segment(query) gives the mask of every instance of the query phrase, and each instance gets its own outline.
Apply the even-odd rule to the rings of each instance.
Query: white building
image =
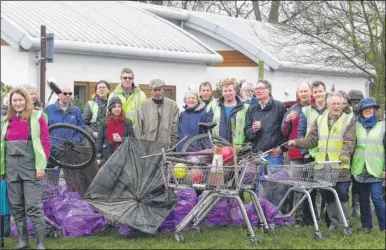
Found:
[[[135,81],[148,94],[148,84],[151,79],[158,78],[165,80],[167,85],[166,95],[176,100],[182,108],[182,97],[189,85],[207,80],[207,66],[216,63],[222,63],[222,57],[199,40],[185,31],[165,20],[151,13],[135,7],[116,2],[88,2],[84,1],[74,2],[31,2],[1,1],[1,79],[3,83],[15,86],[23,84],[31,84],[39,87],[40,71],[37,62],[40,46],[40,25],[45,24],[47,28],[47,33],[55,33],[55,48],[54,63],[47,64],[47,78],[51,77],[55,79],[59,87],[74,87],[74,93],[84,100],[89,98],[94,91],[95,83],[102,79],[107,80],[115,85],[120,82],[120,72],[122,68],[130,68],[134,71]],[[50,92],[47,87],[45,95],[47,99]]]
[[[334,85],[336,90],[359,89],[368,96],[367,80],[357,72],[346,72],[321,65],[302,64],[294,54],[297,48],[289,48],[279,51],[260,41],[254,32],[264,33],[263,24],[259,22],[203,13],[132,2],[88,2],[84,1],[64,2],[29,2],[1,1],[1,81],[15,86],[27,83],[39,86],[39,67],[37,62],[40,46],[40,25],[45,24],[48,32],[55,33],[55,50],[54,63],[47,64],[47,77],[54,77],[60,87],[73,86],[75,94],[83,100],[87,99],[94,91],[95,82],[102,79],[108,80],[115,85],[119,83],[120,70],[125,67],[133,68],[136,82],[148,94],[148,82],[154,78],[161,78],[168,84],[166,93],[168,97],[175,99],[181,109],[183,95],[191,84],[198,86],[202,81],[208,80],[214,85],[221,79],[228,77],[255,82],[258,78],[258,61],[265,60],[265,78],[272,83],[274,98],[284,101],[295,100],[296,85],[304,81],[321,80],[326,83],[328,90]],[[50,94],[47,89],[46,97]]]

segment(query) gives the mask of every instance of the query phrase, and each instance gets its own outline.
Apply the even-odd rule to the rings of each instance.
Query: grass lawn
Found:
[[[183,248],[192,249],[216,249],[220,248],[231,249],[269,248],[270,249],[340,249],[385,249],[385,233],[380,232],[377,225],[376,220],[374,220],[374,232],[370,234],[360,234],[356,231],[360,228],[360,223],[358,219],[353,219],[351,228],[353,232],[352,237],[344,237],[342,230],[331,232],[327,231],[326,227],[324,222],[320,223],[321,231],[325,234],[326,238],[322,241],[315,241],[313,238],[313,227],[286,227],[277,229],[270,235],[262,233],[261,229],[255,227],[255,232],[261,243],[255,246],[250,246],[247,236],[247,229],[239,227],[221,227],[211,228],[203,227],[203,232],[195,231],[188,231],[183,233],[186,241],[184,244],[174,242],[174,233],[162,233],[156,236],[137,238],[126,238],[122,236],[115,230],[105,231],[93,236],[81,238],[63,238],[55,240],[47,240],[46,245],[47,249],[149,249],[179,249]],[[17,241],[17,238],[7,238],[5,242],[7,248],[12,248]],[[31,239],[31,246],[34,247],[35,240]]]

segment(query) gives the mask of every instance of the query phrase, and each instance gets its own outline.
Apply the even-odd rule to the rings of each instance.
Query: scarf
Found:
[[[162,105],[164,102],[164,97],[160,97],[162,98],[152,98],[152,100],[155,104],[160,105]]]
[[[96,96],[96,99],[95,99],[99,105],[103,106],[107,103],[107,99],[100,98],[99,96]]]
[[[122,143],[118,142],[114,142],[113,138],[113,134],[116,133],[118,133],[123,139],[124,135],[124,119],[123,115],[121,115],[117,117],[111,116],[106,117],[107,137],[108,143],[110,144],[114,144],[115,148],[117,149],[120,145]]]
[[[359,116],[359,121],[366,129],[369,128],[373,128],[378,121],[378,116],[374,115],[368,118],[360,117]]]

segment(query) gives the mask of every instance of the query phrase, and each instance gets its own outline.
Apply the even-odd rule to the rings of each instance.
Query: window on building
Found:
[[[96,82],[75,82],[74,85],[74,98],[78,98],[80,102],[85,103],[92,98],[92,97],[95,92],[95,88]],[[176,86],[165,85],[165,97],[167,97],[175,101],[176,99]],[[147,98],[151,97],[150,89],[148,84],[139,84],[139,86],[144,93],[146,94]],[[119,83],[110,83],[110,84],[112,91],[114,90]]]

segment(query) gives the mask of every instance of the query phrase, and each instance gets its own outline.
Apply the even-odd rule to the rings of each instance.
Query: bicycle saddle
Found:
[[[216,122],[210,122],[206,123],[204,122],[200,122],[199,121],[198,126],[208,129],[211,129],[215,127],[217,124]]]

